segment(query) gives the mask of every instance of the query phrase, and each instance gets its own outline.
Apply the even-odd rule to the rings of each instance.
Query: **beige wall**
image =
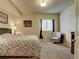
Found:
[[[13,25],[11,24],[14,24],[19,17],[21,17],[20,13],[19,13],[15,7],[11,4],[9,0],[5,0],[4,2],[4,0],[0,0],[0,11],[8,15],[8,24],[0,23],[0,28],[11,28],[12,30]]]
[[[79,37],[79,0],[75,0],[77,1],[77,12],[76,10],[77,14],[77,34]]]
[[[2,8],[0,8],[0,11],[8,15],[8,24],[0,23],[0,28],[11,28],[11,26],[15,21],[17,18],[17,17],[9,12]]]
[[[72,5],[71,5],[63,11],[60,15],[60,28],[61,32],[65,33],[66,37],[65,44],[68,44],[66,45],[71,46],[71,33],[72,31],[76,31],[76,19],[75,6],[73,3]]]
[[[59,24],[58,15],[56,14],[48,14],[34,13],[27,13],[24,15],[20,15],[20,14],[15,7],[11,4],[9,0],[4,0],[6,1],[0,0],[0,11],[1,11],[7,14],[8,16],[8,24],[4,24],[0,23],[0,27],[3,27],[12,28],[12,24],[15,24],[16,28],[17,26],[17,31],[15,32],[19,32],[23,34],[29,35],[34,34],[39,36],[40,32],[40,19],[44,19],[42,18],[47,19],[55,19],[55,24],[56,28],[55,26],[55,31],[59,31],[60,29],[59,28]],[[32,27],[27,27],[29,28],[24,27],[23,21],[25,20],[32,20]],[[47,37],[48,39],[50,33],[51,36],[51,33],[49,32],[45,33],[47,32],[43,32],[44,37]],[[5,5],[5,6],[4,7],[4,5]],[[3,6],[3,7],[2,8],[2,6]]]
[[[77,19],[77,33],[76,44],[76,48],[75,51],[76,49],[75,59],[79,59],[79,0],[76,0],[76,7]]]
[[[57,14],[42,14],[38,13],[40,14],[36,13],[29,13],[25,15],[20,18],[16,21],[17,25],[17,31],[18,31],[24,34],[29,35],[27,34],[31,35],[29,34],[34,34],[39,36],[40,32],[40,19],[55,19],[55,24],[56,28],[55,26],[55,31],[59,31],[59,27],[58,16]],[[32,27],[24,27],[23,22],[25,20],[32,20]],[[51,36],[50,32],[43,32],[44,37],[46,40],[46,36],[48,38],[50,33]]]

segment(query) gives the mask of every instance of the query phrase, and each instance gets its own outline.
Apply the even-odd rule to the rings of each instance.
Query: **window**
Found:
[[[53,27],[52,29],[53,25],[52,20],[42,20],[42,31],[52,31]]]

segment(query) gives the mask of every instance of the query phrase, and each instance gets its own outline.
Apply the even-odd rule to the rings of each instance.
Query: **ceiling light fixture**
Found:
[[[41,0],[41,4],[40,5],[41,7],[45,7],[47,4],[46,0]]]

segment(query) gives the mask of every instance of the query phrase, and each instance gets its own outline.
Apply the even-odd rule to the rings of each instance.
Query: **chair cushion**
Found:
[[[51,39],[60,39],[57,37],[51,37]]]

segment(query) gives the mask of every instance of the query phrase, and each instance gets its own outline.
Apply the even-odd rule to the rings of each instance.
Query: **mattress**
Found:
[[[41,46],[40,48],[40,43],[37,36],[35,35],[14,35],[4,34],[6,35],[2,34],[4,35],[0,35],[0,56],[35,56],[40,57],[40,52]]]

